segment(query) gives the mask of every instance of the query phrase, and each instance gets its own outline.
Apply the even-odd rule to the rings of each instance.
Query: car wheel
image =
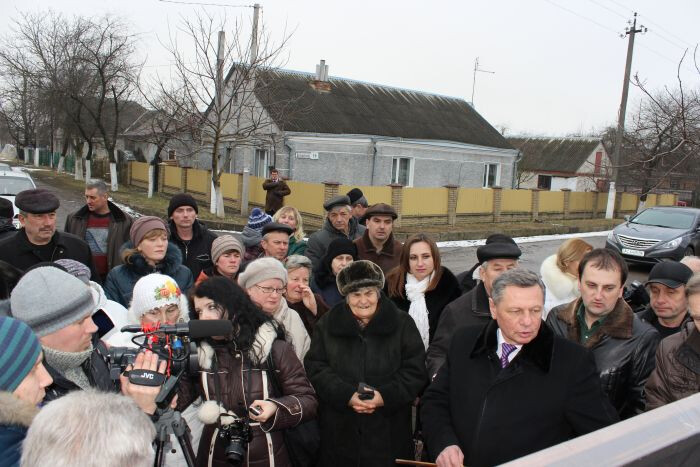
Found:
[[[693,248],[690,246],[688,246],[684,251],[684,257],[687,256],[694,256],[695,254]]]

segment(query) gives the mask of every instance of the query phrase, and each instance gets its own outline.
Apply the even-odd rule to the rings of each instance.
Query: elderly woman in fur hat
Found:
[[[275,319],[258,308],[238,285],[223,277],[213,277],[197,285],[190,295],[191,319],[231,320],[234,330],[233,335],[207,339],[200,342],[199,357],[201,372],[196,378],[183,380],[178,391],[178,406],[184,407],[200,395],[205,401],[200,410],[200,418],[206,425],[203,431],[197,456],[197,466],[230,466],[225,452],[231,437],[222,436],[235,420],[249,417],[252,439],[242,445],[246,450],[243,465],[260,467],[271,466],[292,467],[292,460],[284,442],[284,430],[316,417],[317,400],[313,389],[291,344],[284,341],[285,333]]]
[[[337,467],[346,466],[392,466],[396,458],[412,459],[414,455],[412,436],[411,409],[413,402],[427,383],[424,344],[413,320],[407,313],[400,311],[382,291],[384,276],[380,267],[369,261],[362,260],[353,262],[338,273],[336,285],[346,300],[338,304],[319,319],[305,361],[306,371],[320,399],[321,457],[320,465]]]

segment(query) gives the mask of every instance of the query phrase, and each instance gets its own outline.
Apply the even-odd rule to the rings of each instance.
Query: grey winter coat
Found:
[[[349,221],[349,234],[347,235],[333,227],[331,223],[328,219],[325,220],[322,229],[311,235],[308,240],[308,245],[305,254],[312,262],[314,270],[316,269],[319,263],[325,254],[332,240],[345,237],[353,241],[361,237],[366,229],[366,227],[359,224],[355,218],[351,217]]]

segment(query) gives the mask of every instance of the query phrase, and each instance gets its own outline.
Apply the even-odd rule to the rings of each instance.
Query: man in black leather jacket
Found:
[[[650,325],[641,321],[622,298],[622,292],[628,271],[626,263],[616,251],[604,249],[594,249],[581,260],[579,267],[579,285],[582,297],[570,303],[555,307],[547,318],[547,323],[556,334],[583,345],[592,350],[600,376],[603,389],[618,412],[621,419],[629,418],[643,412],[645,408],[644,384],[655,367],[655,352],[660,339],[659,333]]]

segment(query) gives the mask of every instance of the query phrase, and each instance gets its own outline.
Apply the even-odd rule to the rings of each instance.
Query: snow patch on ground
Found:
[[[563,240],[571,238],[576,238],[599,237],[607,236],[611,231],[588,232],[564,234],[541,235],[525,237],[515,237],[514,240],[517,243],[528,243],[558,240]],[[485,244],[485,239],[481,239],[477,240],[447,241],[437,243],[439,248],[455,248],[480,246]]]
[[[143,216],[144,215],[132,209],[132,208],[126,205],[115,202],[112,198],[108,199],[124,212],[131,216],[131,217],[136,218]]]

